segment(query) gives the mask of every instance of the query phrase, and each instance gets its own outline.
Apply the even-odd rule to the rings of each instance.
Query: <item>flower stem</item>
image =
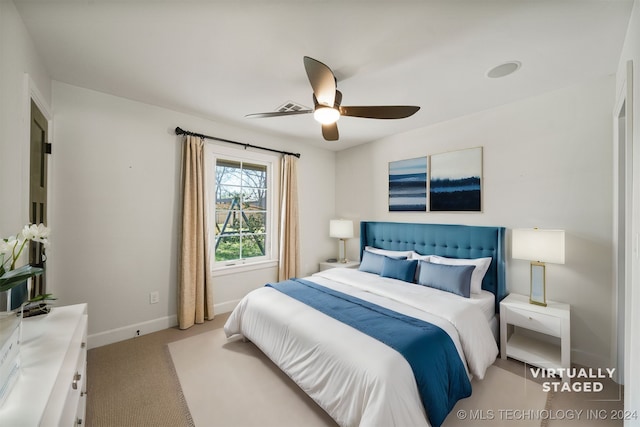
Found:
[[[17,255],[15,253],[15,249],[17,245],[15,246],[14,247],[12,253],[12,261],[11,265],[10,270],[14,270],[15,268],[15,264],[17,260],[20,256],[23,250],[25,245],[27,242],[27,240],[25,239],[20,247],[20,248]]]

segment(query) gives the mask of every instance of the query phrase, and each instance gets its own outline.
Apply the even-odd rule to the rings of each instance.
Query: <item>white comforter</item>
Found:
[[[411,368],[402,355],[378,341],[270,287],[264,287],[251,292],[236,307],[224,327],[227,338],[240,333],[257,346],[342,426],[429,426]],[[437,325],[450,335],[470,374],[483,379],[486,370],[494,361],[499,351],[486,319],[478,308],[461,297],[433,289],[350,269],[333,269],[318,273],[306,279],[336,290]]]

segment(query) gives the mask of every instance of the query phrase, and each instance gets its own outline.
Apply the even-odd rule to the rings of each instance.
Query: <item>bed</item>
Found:
[[[495,326],[499,302],[506,294],[504,263],[504,228],[455,225],[378,222],[361,222],[361,269],[340,268],[322,271],[306,278],[271,284],[251,292],[235,308],[224,327],[227,337],[240,335],[252,342],[291,378],[341,426],[440,426],[457,400],[471,395],[470,378],[474,376],[481,379],[498,354]],[[468,278],[477,268],[447,266],[488,258],[486,271],[468,298],[430,286],[417,285],[415,281],[431,280],[428,268]],[[416,270],[412,277],[403,269],[404,278],[397,278],[394,267],[409,265],[415,257],[421,270]],[[381,266],[383,262],[386,274],[366,270]],[[407,338],[420,330],[420,338]],[[433,266],[444,261],[445,267]]]

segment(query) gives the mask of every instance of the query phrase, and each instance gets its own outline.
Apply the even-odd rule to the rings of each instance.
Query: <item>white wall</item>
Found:
[[[633,61],[633,117],[627,116],[627,120],[631,119],[633,124],[633,199],[632,232],[627,235],[634,241],[632,236],[636,236],[640,231],[640,148],[640,94],[640,1],[636,0],[633,9],[619,64],[616,82],[616,93],[620,92],[621,87],[626,78],[626,64],[629,60]],[[636,362],[640,357],[640,314],[637,309],[640,305],[640,262],[637,255],[639,249],[636,241],[632,265],[632,277],[631,290],[625,295],[628,308],[634,307],[633,311],[627,308],[625,325],[626,329],[625,386],[625,409],[634,411],[640,408],[640,368]],[[625,426],[640,426],[640,419],[631,420],[625,420]]]
[[[59,304],[89,302],[91,346],[134,336],[137,329],[145,333],[175,324],[177,285],[178,234],[179,228],[181,138],[173,133],[176,126],[196,132],[288,151],[300,152],[299,174],[302,274],[317,272],[318,262],[333,254],[333,242],[328,236],[328,224],[334,213],[334,177],[335,153],[301,143],[274,138],[168,110],[61,83],[53,82],[54,131],[53,146],[53,180],[52,197],[57,201],[51,214],[52,242],[49,267],[52,291],[60,298]],[[275,268],[216,277],[214,295],[217,312],[228,310],[248,291],[275,279]],[[151,291],[160,291],[160,304],[149,305],[148,296]]]
[[[28,33],[13,3],[9,1],[0,1],[0,201],[0,237],[5,238],[17,234],[28,221],[29,163],[29,139],[28,128],[30,120],[27,108],[30,91],[25,83],[25,74],[31,78],[31,89],[35,88],[42,96],[42,101],[49,107],[51,99],[51,82]]]
[[[339,152],[336,165],[336,214],[356,220],[376,220],[504,226],[509,229],[523,227],[558,228],[566,230],[566,265],[547,265],[547,290],[549,299],[572,304],[572,361],[592,366],[610,366],[611,299],[612,281],[612,210],[612,132],[611,115],[614,98],[614,77],[607,78],[543,95]],[[388,162],[478,146],[483,146],[483,213],[388,213]],[[510,259],[510,233],[507,233],[507,285],[509,292],[528,294],[529,278],[529,262]],[[357,244],[350,244],[350,258],[358,259]]]

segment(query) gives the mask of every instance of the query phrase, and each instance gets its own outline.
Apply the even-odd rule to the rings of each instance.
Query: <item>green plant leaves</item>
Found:
[[[0,278],[0,292],[8,290],[16,286],[31,277],[37,276],[43,273],[43,269],[38,267],[34,267],[30,265],[25,265],[19,268],[4,273]]]

